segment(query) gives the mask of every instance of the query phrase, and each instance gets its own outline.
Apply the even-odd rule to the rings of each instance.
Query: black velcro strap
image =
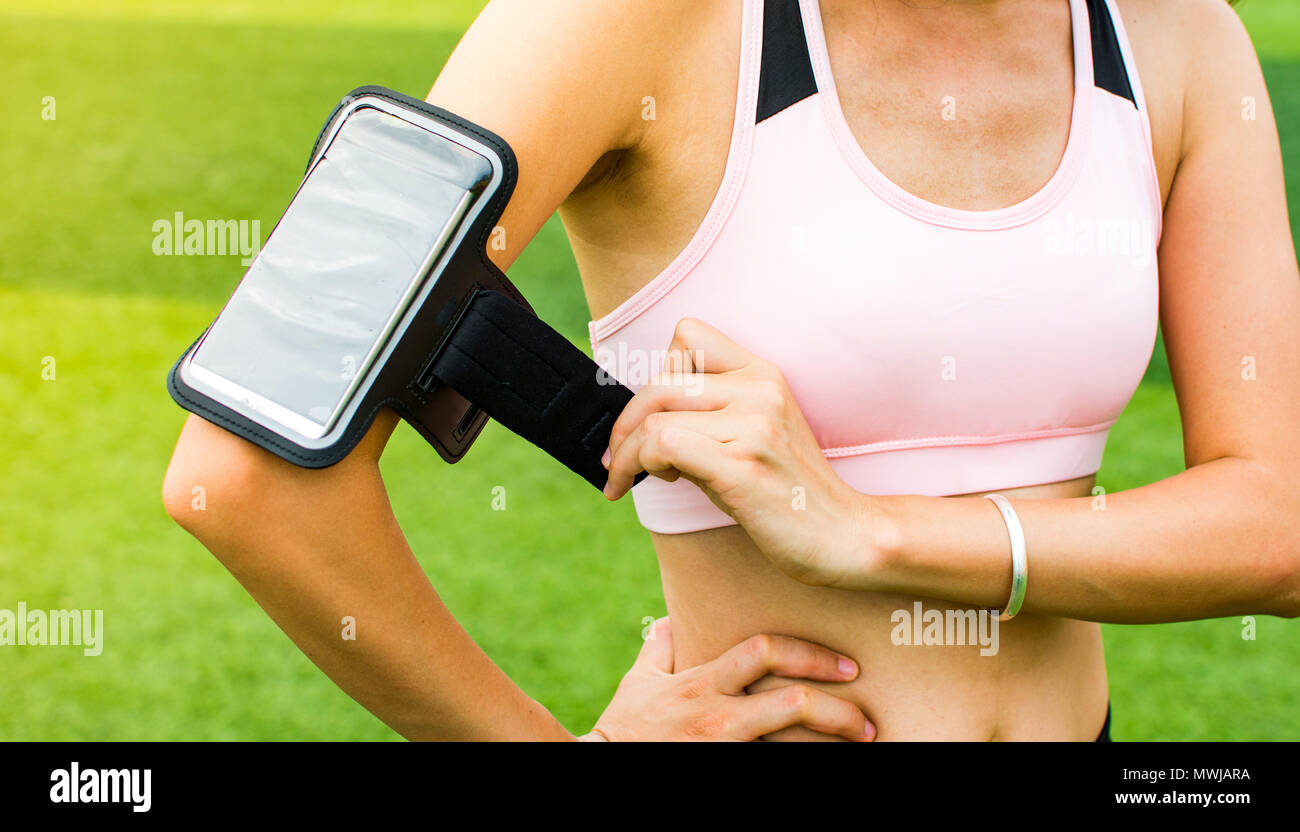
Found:
[[[480,290],[473,296],[452,335],[432,365],[431,373],[506,427],[549,453],[598,489],[603,490],[608,473],[601,463],[615,421],[633,394],[564,337],[525,308],[499,292]]]

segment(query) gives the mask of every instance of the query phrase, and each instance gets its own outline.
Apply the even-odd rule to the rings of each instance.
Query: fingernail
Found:
[[[864,734],[868,741],[874,741],[877,732],[873,724],[867,721]]]
[[[857,667],[855,663],[846,657],[841,656],[838,660],[838,668],[842,675],[848,676],[852,676],[856,675]]]
[[[607,448],[602,457],[601,460],[602,465],[608,470],[611,458],[611,451]]]

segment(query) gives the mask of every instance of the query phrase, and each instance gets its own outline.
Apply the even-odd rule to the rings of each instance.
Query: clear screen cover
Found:
[[[342,123],[215,324],[190,359],[195,379],[307,436],[320,436],[329,430],[404,313],[429,268],[441,254],[492,170],[490,162],[478,153],[391,114],[372,108],[359,108]]]

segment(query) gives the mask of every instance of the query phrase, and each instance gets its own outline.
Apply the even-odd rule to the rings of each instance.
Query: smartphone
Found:
[[[493,157],[471,147],[464,137],[448,135],[436,121],[378,99],[360,99],[337,116],[319,145],[306,178],[216,321],[179,369],[185,383],[305,446],[324,446],[374,377],[417,303],[430,292],[440,269],[471,222],[494,175]]]

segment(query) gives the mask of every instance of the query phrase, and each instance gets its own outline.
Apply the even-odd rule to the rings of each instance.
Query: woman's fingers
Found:
[[[719,674],[719,686],[723,692],[734,694],[743,692],[747,686],[768,675],[828,682],[847,682],[857,677],[858,667],[851,659],[822,646],[787,636],[763,634],[752,637],[730,649],[713,662]]]
[[[669,349],[669,364],[674,360],[682,360],[698,373],[724,373],[740,369],[756,361],[756,357],[715,328],[697,319],[684,317],[677,324]],[[674,353],[680,353],[683,359],[672,359]]]
[[[754,739],[794,726],[802,726],[822,734],[842,737],[847,740],[865,742],[875,739],[875,728],[855,704],[813,687],[800,684],[794,684],[783,688],[746,696],[738,706],[742,732]]]
[[[645,672],[660,672],[670,674],[674,671],[674,656],[671,629],[668,616],[656,620],[651,626],[651,631],[645,639],[643,645],[633,666],[634,670]]]
[[[728,411],[678,411],[652,414],[616,447],[605,465],[610,474],[606,494],[614,500],[631,487],[636,475],[643,470],[670,481],[676,478],[678,471],[675,467],[645,467],[657,459],[662,464],[670,450],[661,444],[652,446],[664,429],[692,432],[718,443],[727,443],[746,436],[751,427],[744,418]]]
[[[612,426],[609,445],[613,451],[653,413],[667,411],[714,411],[722,409],[742,395],[745,390],[743,380],[720,376],[668,372],[657,375],[630,400]]]
[[[810,682],[846,683],[857,677],[857,666],[851,660],[823,647],[789,637],[768,635],[752,637],[713,661],[674,674],[671,634],[666,617],[656,622],[633,668],[624,676],[615,695],[594,729],[598,736],[615,740],[735,740],[748,741],[788,729],[862,741],[874,738],[874,729],[857,705],[802,683],[748,694],[746,687],[772,676],[801,678]]]
[[[737,411],[765,412],[784,404],[784,383],[775,367],[762,361],[707,324],[688,318],[679,322],[661,373],[632,398],[612,426],[609,442],[610,452],[606,465],[611,474],[604,493],[611,499],[618,499],[632,486],[632,478],[643,470],[670,481],[682,473],[699,480],[700,476],[676,466],[650,467],[642,457],[646,446],[653,446],[654,431],[646,429],[655,414],[693,412],[716,413],[734,406]],[[679,425],[720,442],[732,441],[742,434],[733,426],[697,418]],[[686,437],[685,442],[703,449],[709,448]],[[709,460],[691,460],[706,465]]]
[[[618,499],[632,487],[635,475],[643,470],[651,474],[672,481],[680,473],[702,483],[709,483],[711,487],[725,488],[731,466],[723,442],[701,433],[679,426],[667,426],[637,434],[632,440],[624,442],[610,459],[608,480],[604,490],[605,497],[612,500]],[[681,414],[663,414],[665,419],[671,420]]]

